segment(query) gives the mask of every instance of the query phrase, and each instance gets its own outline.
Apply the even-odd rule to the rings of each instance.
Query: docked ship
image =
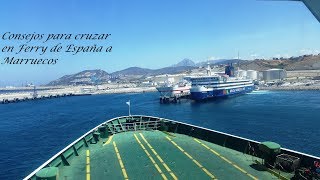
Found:
[[[191,95],[191,99],[198,100],[203,100],[211,98],[222,97],[250,92],[254,90],[254,85],[251,79],[247,79],[242,77],[235,77],[235,73],[234,68],[232,64],[225,67],[225,74],[219,73],[212,73],[210,66],[208,63],[207,71],[207,75],[203,76],[194,76],[189,78],[192,84],[190,91]]]
[[[114,118],[106,121],[95,127],[77,139],[52,157],[23,179],[30,180],[83,179],[87,180],[94,179],[164,179],[241,179],[304,179],[320,179],[320,158],[310,155],[283,148],[275,142],[260,142],[180,122],[163,118],[141,115],[133,115]]]
[[[183,80],[177,83],[174,83],[168,80],[163,85],[156,87],[156,88],[160,94],[160,103],[178,102],[181,99],[179,98],[188,97],[190,94],[191,83],[189,81]]]
[[[167,83],[161,86],[156,87],[156,88],[160,94],[160,96],[169,96],[169,97],[182,95],[189,94],[190,94],[190,92],[191,84],[187,82],[182,82],[175,84],[171,83]]]

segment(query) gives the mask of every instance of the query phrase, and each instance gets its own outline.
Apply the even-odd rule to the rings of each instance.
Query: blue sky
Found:
[[[33,82],[39,84],[46,83],[61,76],[78,72],[87,69],[102,69],[108,72],[112,72],[133,66],[155,69],[171,65],[185,58],[189,58],[196,62],[204,61],[208,59],[235,58],[240,51],[240,57],[244,59],[265,58],[284,56],[294,56],[312,53],[320,53],[320,25],[306,7],[300,2],[288,2],[245,0],[202,0],[198,1],[184,0],[175,1],[171,0],[152,1],[148,0],[93,0],[89,1],[79,0],[68,0],[42,1],[38,0],[22,1],[13,0],[2,2],[0,9],[0,35],[9,31],[13,33],[90,33],[112,33],[111,38],[103,44],[113,46],[112,53],[90,53],[73,56],[66,54],[52,55],[48,53],[47,57],[59,57],[59,62],[55,65],[0,65],[0,86],[11,84],[16,85],[27,82]],[[1,63],[7,55],[1,52],[0,57]],[[40,58],[39,54],[27,54],[31,57]],[[8,43],[0,39],[0,47]]]

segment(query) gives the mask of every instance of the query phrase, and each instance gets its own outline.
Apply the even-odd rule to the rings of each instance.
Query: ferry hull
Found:
[[[233,95],[241,94],[250,92],[254,90],[255,89],[253,85],[252,86],[248,86],[228,89],[212,90],[208,91],[191,91],[191,99],[196,100],[205,100],[205,99],[221,97],[225,97]]]

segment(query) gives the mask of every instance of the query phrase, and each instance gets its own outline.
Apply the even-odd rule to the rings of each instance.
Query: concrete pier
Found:
[[[190,93],[178,93],[180,94],[176,94],[169,96],[161,95],[159,101],[160,99],[160,103],[177,103],[181,101],[181,99],[188,99],[190,95]]]
[[[136,93],[151,92],[156,91],[155,87],[123,87],[115,88],[117,87],[107,88],[103,88],[95,86],[66,86],[62,87],[37,87],[35,92],[33,88],[27,88],[23,87],[19,88],[0,88],[0,104],[5,104],[30,100],[47,99],[64,97],[75,96],[82,96],[100,94],[104,94],[127,93]]]
[[[69,93],[67,94],[62,94],[46,95],[37,96],[27,95],[29,96],[22,95],[18,97],[13,97],[13,98],[9,96],[9,98],[4,98],[0,99],[0,104],[16,103],[19,102],[34,100],[48,99],[55,98],[65,97],[72,96],[77,96],[77,94]]]

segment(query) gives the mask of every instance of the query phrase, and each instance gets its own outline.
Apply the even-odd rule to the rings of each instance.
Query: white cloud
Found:
[[[302,55],[313,54],[319,54],[320,52],[320,50],[314,49],[301,49],[300,52]]]
[[[249,55],[254,58],[258,57],[260,55],[254,53],[254,54]]]
[[[272,57],[276,58],[288,58],[292,57],[288,54],[277,54]]]
[[[274,55],[275,58],[280,58],[282,56],[279,54]]]
[[[292,57],[288,55],[290,54],[283,54],[282,57],[285,58],[289,58]]]
[[[222,58],[212,56],[210,57],[209,57],[206,59],[210,61],[213,60],[217,60]]]
[[[253,53],[249,55],[248,59],[251,60],[258,59],[259,58],[259,54],[255,53]]]

